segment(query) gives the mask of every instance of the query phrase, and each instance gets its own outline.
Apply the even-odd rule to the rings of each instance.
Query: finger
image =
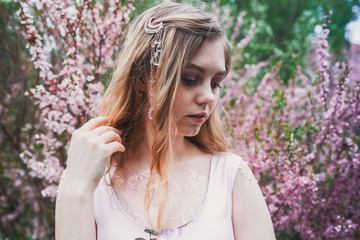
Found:
[[[90,120],[81,127],[80,129],[84,131],[90,131],[100,126],[106,124],[109,118],[108,116],[103,116],[101,117],[97,117]]]
[[[112,141],[114,142],[111,142],[105,145],[105,146],[107,150],[110,155],[110,157],[113,153],[118,152],[123,152],[125,151],[125,147],[120,143],[116,141]]]
[[[121,131],[113,127],[109,126],[100,126],[96,128],[91,131],[90,132],[91,135],[95,136],[99,136],[105,133],[106,132],[111,131],[115,132],[120,135],[121,135]]]
[[[101,142],[108,143],[115,141],[120,142],[118,143],[122,143],[122,140],[118,133],[117,133],[113,131],[108,131],[99,136]]]

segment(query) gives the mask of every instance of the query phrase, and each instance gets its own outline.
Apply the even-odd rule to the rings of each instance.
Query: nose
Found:
[[[214,102],[216,97],[215,94],[214,90],[212,89],[211,84],[206,85],[208,86],[202,86],[199,88],[199,92],[196,98],[196,102],[201,105],[205,103],[210,104]]]

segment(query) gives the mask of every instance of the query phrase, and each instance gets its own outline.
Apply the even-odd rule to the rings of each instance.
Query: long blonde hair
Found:
[[[163,3],[144,12],[134,19],[130,25],[128,33],[120,53],[116,59],[111,81],[106,90],[102,102],[100,115],[109,116],[109,125],[113,126],[122,131],[121,138],[126,149],[125,153],[117,153],[112,156],[110,164],[122,168],[124,162],[137,144],[143,139],[145,131],[145,119],[148,115],[149,107],[149,101],[147,91],[149,82],[150,70],[151,43],[154,37],[144,31],[145,22],[154,16],[153,25],[163,22],[162,49],[160,60],[160,64],[154,72],[155,83],[154,88],[152,126],[154,130],[155,136],[151,154],[151,174],[146,192],[145,207],[148,213],[153,199],[156,193],[160,203],[156,223],[157,230],[161,230],[161,219],[166,201],[168,190],[168,186],[165,162],[173,156],[172,144],[176,133],[176,128],[173,118],[175,95],[181,78],[181,74],[202,45],[207,40],[224,39],[225,65],[227,72],[230,67],[230,48],[222,28],[213,16],[189,5],[173,3]],[[227,146],[220,120],[217,108],[202,126],[197,136],[186,138],[207,153],[224,152]]]

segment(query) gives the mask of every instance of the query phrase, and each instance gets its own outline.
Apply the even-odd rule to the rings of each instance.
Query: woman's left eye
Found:
[[[211,87],[214,89],[218,88],[222,88],[219,82],[213,82],[212,84],[211,82]]]
[[[214,77],[211,81],[211,85],[212,89],[221,88],[222,88],[221,85],[220,85],[223,79],[222,77],[216,77],[218,76]]]

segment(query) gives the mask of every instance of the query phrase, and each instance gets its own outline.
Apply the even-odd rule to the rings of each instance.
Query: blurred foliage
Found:
[[[264,36],[270,38],[270,42],[277,47],[273,49],[275,57],[274,61],[281,61],[283,64],[280,73],[280,78],[286,81],[293,77],[293,74],[298,64],[304,67],[306,54],[312,46],[315,26],[321,25],[323,17],[329,10],[333,11],[331,17],[329,42],[331,50],[336,54],[338,58],[342,57],[341,51],[350,44],[345,38],[345,30],[346,24],[355,18],[355,14],[352,10],[354,6],[360,6],[360,1],[336,0],[321,1],[317,0],[296,0],[294,1],[280,0],[275,1],[244,1],[245,10],[249,12],[249,15],[254,15],[256,19],[263,21],[270,26],[271,31],[266,31],[271,34]],[[255,15],[258,9],[264,9],[263,14]],[[257,46],[249,46],[249,48],[257,49]],[[260,28],[258,32],[264,32]]]
[[[221,5],[231,4],[241,11],[246,11],[248,15],[258,20],[264,20],[271,28],[273,33],[272,37],[275,44],[281,48],[286,46],[286,41],[297,39],[299,31],[298,27],[305,28],[300,32],[306,35],[313,32],[313,28],[308,28],[307,24],[311,23],[320,24],[321,19],[319,18],[326,14],[329,9],[331,9],[333,13],[331,17],[331,33],[330,37],[331,46],[336,50],[341,50],[344,45],[349,44],[345,38],[345,25],[356,17],[353,11],[354,6],[360,6],[360,0],[314,0],[276,0],[272,1],[262,0],[221,0]],[[303,21],[308,19],[308,23]]]
[[[260,61],[271,60],[270,64],[261,73],[256,76],[256,80],[260,80],[277,62],[282,62],[282,66],[279,73],[281,79],[287,84],[289,79],[292,79],[297,65],[304,67],[306,55],[312,47],[315,34],[314,30],[316,26],[322,24],[322,20],[329,10],[332,10],[329,41],[331,50],[336,54],[337,58],[342,58],[342,51],[344,47],[348,47],[349,43],[345,37],[345,25],[355,18],[354,6],[360,6],[360,0],[328,0],[324,1],[318,0],[276,0],[272,1],[262,0],[221,0],[221,6],[229,5],[232,9],[236,9],[234,15],[241,11],[246,11],[247,15],[245,19],[245,30],[249,28],[251,23],[257,24],[257,33],[253,39],[244,51],[243,64],[254,64]]]

